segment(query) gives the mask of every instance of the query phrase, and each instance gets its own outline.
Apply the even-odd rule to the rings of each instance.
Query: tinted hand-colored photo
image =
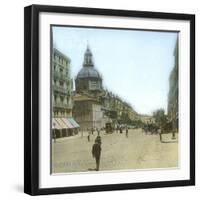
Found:
[[[179,166],[178,151],[179,147],[178,136],[178,91],[178,32],[108,28],[57,26],[52,24],[51,29],[51,130],[51,174],[64,173],[85,172],[89,173],[96,172],[132,170],[146,170],[175,168]]]

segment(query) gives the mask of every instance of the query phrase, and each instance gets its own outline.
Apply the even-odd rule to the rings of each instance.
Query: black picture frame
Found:
[[[24,192],[31,195],[41,195],[67,193],[90,192],[133,189],[154,188],[195,185],[195,15],[189,14],[184,14],[138,11],[122,10],[100,9],[94,8],[72,7],[37,5],[32,5],[24,8],[24,14]],[[39,107],[39,61],[39,15],[41,12],[60,13],[68,13],[85,14],[105,16],[111,16],[134,17],[159,19],[180,20],[187,20],[190,24],[190,179],[188,180],[167,181],[157,182],[131,183],[85,186],[73,187],[39,188]]]

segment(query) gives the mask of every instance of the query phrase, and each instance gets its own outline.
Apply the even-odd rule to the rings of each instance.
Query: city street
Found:
[[[162,143],[160,142],[159,135],[154,135],[146,134],[140,129],[134,129],[129,131],[127,139],[126,135],[124,130],[122,134],[114,132],[113,134],[106,134],[103,132],[101,132],[102,145],[101,146],[102,150],[101,155],[100,166],[100,170],[116,170],[139,169],[159,168],[178,167],[178,144],[177,139],[171,140],[172,134],[164,134]],[[96,168],[95,160],[92,156],[91,149],[92,151],[92,146],[97,135],[96,131],[90,138],[90,140],[88,143],[87,133],[81,133],[81,131],[78,135],[70,137],[61,138],[56,140],[56,142],[52,142],[52,173],[77,172],[81,172],[92,171]],[[178,137],[176,133],[176,138]]]

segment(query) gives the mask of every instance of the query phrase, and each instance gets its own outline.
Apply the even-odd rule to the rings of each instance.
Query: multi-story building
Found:
[[[172,122],[173,128],[174,129],[178,130],[178,39],[177,39],[174,52],[174,60],[175,58],[174,66],[170,74],[169,81],[169,85],[168,102],[168,117],[171,122]]]
[[[70,77],[70,59],[65,55],[55,48],[53,48],[52,61],[52,115],[52,127],[54,136],[58,137],[69,136],[74,134],[77,133],[77,128],[79,128],[79,126],[76,122],[72,117],[72,110],[73,106],[72,97],[72,90],[73,88],[72,83],[73,83],[71,78]]]
[[[141,122],[146,124],[149,123],[154,123],[155,122],[155,118],[154,120],[153,116],[144,114],[140,114],[138,118]]]
[[[137,117],[137,113],[132,107],[132,106],[125,101],[124,101],[119,97],[111,92],[107,91],[105,91],[105,95],[103,96],[102,96],[104,108],[109,112],[110,116],[112,116],[113,119],[115,119],[116,123],[121,123],[119,122],[127,123],[136,119]]]
[[[70,77],[70,59],[65,55],[56,49],[54,47],[53,51],[52,68],[52,95],[53,113],[53,117],[71,117],[72,115],[72,81]]]

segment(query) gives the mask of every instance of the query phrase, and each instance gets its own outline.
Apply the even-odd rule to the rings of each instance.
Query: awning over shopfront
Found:
[[[68,128],[74,128],[72,124],[66,119],[68,118],[62,118],[63,122],[67,125],[65,126],[68,126]]]
[[[62,129],[62,128],[55,118],[53,118],[52,121],[52,128],[55,129]]]
[[[67,127],[66,123],[63,122],[62,118],[56,118],[56,120],[62,128],[63,129],[68,129],[68,125]]]
[[[72,118],[68,118],[68,119],[73,126],[75,128],[79,128],[80,127],[78,123]]]
[[[55,129],[69,129],[78,128],[80,127],[78,123],[72,118],[53,118],[52,123],[52,128]]]

